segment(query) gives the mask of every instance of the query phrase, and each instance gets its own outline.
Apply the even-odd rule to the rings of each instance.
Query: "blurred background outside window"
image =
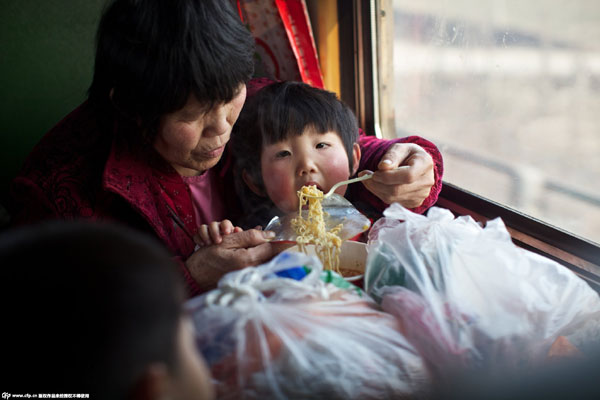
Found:
[[[383,136],[390,137],[417,134],[435,142],[443,153],[445,165],[444,180],[594,242],[600,243],[600,0],[422,0],[381,0],[377,9],[380,114]]]

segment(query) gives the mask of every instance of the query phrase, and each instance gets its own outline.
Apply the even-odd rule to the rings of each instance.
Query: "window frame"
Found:
[[[443,188],[437,201],[436,206],[448,209],[456,215],[469,215],[483,224],[487,221],[498,217],[503,220],[515,244],[556,261],[568,268],[586,281],[594,289],[600,293],[600,245],[534,218],[445,181],[443,181]],[[371,34],[374,30],[374,13],[379,11],[377,0],[352,0],[351,2],[338,0],[338,14],[340,38],[340,94],[342,99],[354,109],[361,128],[368,134],[373,134],[378,130],[376,114],[376,99],[374,95],[377,91],[374,70],[377,66],[373,64]]]

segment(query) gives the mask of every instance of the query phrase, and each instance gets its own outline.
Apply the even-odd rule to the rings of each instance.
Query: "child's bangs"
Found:
[[[279,142],[289,138],[302,135],[308,128],[312,128],[318,133],[322,134],[332,131],[338,131],[338,127],[335,118],[336,112],[327,104],[322,102],[306,101],[302,101],[302,97],[306,98],[306,94],[299,94],[299,97],[293,96],[288,96],[284,102],[275,101],[270,105],[271,111],[268,115],[263,116],[267,118],[261,121],[263,142],[266,144],[271,144]]]

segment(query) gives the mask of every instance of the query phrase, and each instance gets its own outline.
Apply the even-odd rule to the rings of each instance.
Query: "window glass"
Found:
[[[600,0],[391,0],[380,2],[379,51],[379,73],[382,127],[386,128],[385,119],[393,116],[391,127],[382,131],[386,137],[417,134],[437,143],[445,158],[445,180],[600,244]]]

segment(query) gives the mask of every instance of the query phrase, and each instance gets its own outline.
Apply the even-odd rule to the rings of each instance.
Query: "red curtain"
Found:
[[[323,80],[305,0],[237,0],[237,6],[242,20],[252,33],[256,40],[257,58],[256,76],[265,76],[279,80],[300,80],[313,86],[323,88]]]

